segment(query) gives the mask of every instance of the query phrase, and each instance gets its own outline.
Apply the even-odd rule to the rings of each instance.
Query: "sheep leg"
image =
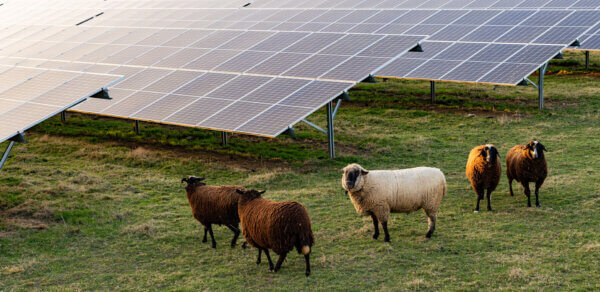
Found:
[[[309,276],[311,271],[310,268],[310,254],[306,254],[305,256],[304,254],[306,265],[306,270],[305,275],[308,277]]]
[[[477,200],[476,207],[474,212],[477,213],[479,212],[480,201],[483,199],[484,191],[482,187],[478,187],[476,188]]]
[[[269,266],[269,271],[273,272],[274,270],[273,264],[269,253],[268,249],[264,248],[266,249],[263,249],[268,260]]]
[[[235,247],[236,243],[237,240],[240,234],[240,233],[239,229],[233,226],[229,225],[226,226],[234,233],[234,236],[231,242],[231,246],[232,248]]]
[[[512,183],[513,179],[511,178],[509,178],[509,185],[510,195],[513,196],[514,196],[512,185]]]
[[[488,211],[492,211],[491,202],[491,191],[492,193],[491,189],[488,189],[487,192],[487,209]]]
[[[379,224],[377,217],[373,214],[371,214],[371,217],[373,221],[374,229],[373,239],[377,239],[379,235],[379,231],[378,222]]]
[[[207,236],[208,230],[205,226],[204,229],[204,236],[202,240],[202,243],[206,243],[207,241]]]
[[[387,221],[383,221],[381,222],[384,232],[385,235],[384,242],[390,242],[390,237],[387,227]]]
[[[258,248],[258,257],[256,263],[258,266],[261,262],[261,260],[262,248]]]
[[[531,194],[528,182],[522,182],[522,184],[524,188],[524,192],[526,196],[528,201],[527,206],[529,207],[533,206],[531,204],[531,200],[530,196]]]
[[[274,271],[277,272],[279,269],[280,271],[281,266],[287,255],[288,254],[284,252],[284,253],[280,255],[275,267]]]
[[[539,190],[543,182],[544,181],[537,181],[535,187],[536,203],[536,207],[541,207],[539,201]]]
[[[437,215],[428,215],[428,231],[426,235],[426,236],[427,239],[431,238],[431,237],[435,230],[436,221],[437,219]]]
[[[211,237],[212,243],[212,248],[215,249],[216,247],[216,242],[214,238],[213,230],[212,229],[212,225],[210,224],[208,226],[207,225],[208,231]]]

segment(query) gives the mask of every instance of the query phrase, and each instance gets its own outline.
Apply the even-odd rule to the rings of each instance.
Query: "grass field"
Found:
[[[134,134],[130,122],[71,114],[65,125],[57,117],[38,126],[28,133],[29,144],[17,146],[0,177],[0,290],[261,290],[448,290],[503,289],[600,290],[600,161],[597,153],[600,134],[600,55],[593,55],[593,71],[585,73],[581,52],[551,65],[546,80],[546,111],[537,111],[537,91],[532,86],[513,88],[444,83],[438,85],[438,105],[428,104],[429,82],[393,81],[359,85],[349,93],[353,101],[343,103],[335,122],[338,159],[328,160],[325,135],[305,125],[298,125],[296,139],[284,135],[274,140],[234,135],[227,147],[220,147],[218,133],[194,129],[175,128],[142,123],[140,136]],[[306,206],[311,217],[316,241],[312,254],[313,274],[305,278],[303,257],[290,253],[280,273],[268,273],[266,263],[256,266],[256,249],[229,248],[231,232],[223,227],[215,227],[216,251],[201,242],[201,225],[193,219],[180,180],[187,175],[206,176],[208,184],[237,184],[268,191],[264,197],[275,200],[297,200]],[[424,165],[441,168],[447,177],[449,189],[440,209],[436,234],[426,241],[427,219],[421,211],[409,215],[393,214],[390,221],[391,244],[373,240],[371,219],[358,216],[340,184],[340,167],[355,161],[370,169],[406,168]],[[510,147],[538,138],[548,149],[549,176],[541,190],[541,208],[528,208],[520,186],[511,198],[504,175],[491,201],[494,211],[474,214],[475,196],[463,172],[469,150],[477,144],[495,143],[503,160]],[[321,110],[308,119],[324,126],[325,112]]]

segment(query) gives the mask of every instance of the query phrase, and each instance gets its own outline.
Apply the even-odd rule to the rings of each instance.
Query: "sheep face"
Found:
[[[493,145],[489,144],[482,150],[481,155],[482,156],[486,158],[484,159],[488,162],[493,164],[494,163],[497,161],[497,157],[499,156],[497,148]]]
[[[346,190],[352,192],[360,191],[364,184],[364,178],[369,172],[361,166],[357,164],[351,164],[343,168],[342,186]]]
[[[536,159],[542,156],[544,151],[547,151],[544,145],[543,145],[539,142],[535,140],[531,140],[526,146],[526,147],[529,151],[531,156],[535,159]]]
[[[240,196],[241,199],[247,201],[253,200],[254,199],[261,198],[262,194],[263,194],[267,191],[262,191],[262,192],[255,190],[250,190],[236,189],[236,191]]]
[[[200,186],[207,185],[203,182],[202,181],[206,179],[204,178],[199,178],[194,176],[190,176],[187,178],[183,178],[181,181],[181,183],[185,182],[189,185],[187,186],[196,185],[196,184]]]

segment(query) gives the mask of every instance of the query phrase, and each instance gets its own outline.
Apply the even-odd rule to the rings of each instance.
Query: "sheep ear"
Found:
[[[203,181],[207,178],[203,177],[202,178],[198,178],[198,181]]]
[[[364,169],[361,169],[361,174],[364,175],[368,174],[370,172]]]
[[[187,178],[183,178],[181,181],[181,183],[188,182],[188,179]]]
[[[267,191],[265,190],[261,192],[258,193],[261,195],[265,193]]]
[[[240,189],[236,189],[236,192],[241,195],[245,194],[244,193],[244,191]]]

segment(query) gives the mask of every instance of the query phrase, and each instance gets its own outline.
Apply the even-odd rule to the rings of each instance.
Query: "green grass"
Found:
[[[565,61],[553,62],[546,78],[546,111],[537,111],[537,91],[532,87],[498,87],[443,83],[438,84],[438,106],[428,104],[429,82],[395,81],[361,84],[351,91],[352,102],[344,102],[335,121],[338,159],[328,160],[325,135],[307,126],[298,124],[296,138],[282,136],[273,140],[234,135],[226,147],[219,146],[219,133],[141,123],[141,135],[133,134],[131,122],[70,114],[66,125],[56,118],[41,124],[28,133],[29,144],[17,146],[0,175],[0,290],[285,290],[450,290],[501,289],[598,290],[600,286],[597,273],[600,269],[600,161],[597,154],[600,131],[600,106],[598,80],[598,55],[593,54],[593,72],[582,70],[582,53],[570,54]],[[309,209],[316,240],[312,255],[313,275],[305,278],[303,257],[290,253],[280,273],[268,273],[266,264],[255,265],[256,249],[228,248],[231,232],[223,227],[215,228],[217,251],[201,243],[201,226],[192,218],[180,179],[190,174],[206,176],[209,184],[236,184],[267,190],[266,199],[299,201]],[[370,169],[404,168],[424,165],[442,168],[447,177],[449,189],[440,211],[436,233],[430,241],[424,239],[428,221],[422,211],[407,215],[393,214],[390,223],[391,243],[371,239],[372,225],[369,218],[359,217],[340,185],[340,167],[355,161]],[[526,143],[531,138],[539,138],[548,149],[549,176],[541,190],[541,208],[527,208],[520,186],[514,198],[508,195],[507,179],[503,178],[493,197],[494,212],[473,213],[476,198],[463,172],[468,152],[475,145],[495,142],[503,158],[511,146]],[[321,110],[308,119],[324,126],[325,113]]]

